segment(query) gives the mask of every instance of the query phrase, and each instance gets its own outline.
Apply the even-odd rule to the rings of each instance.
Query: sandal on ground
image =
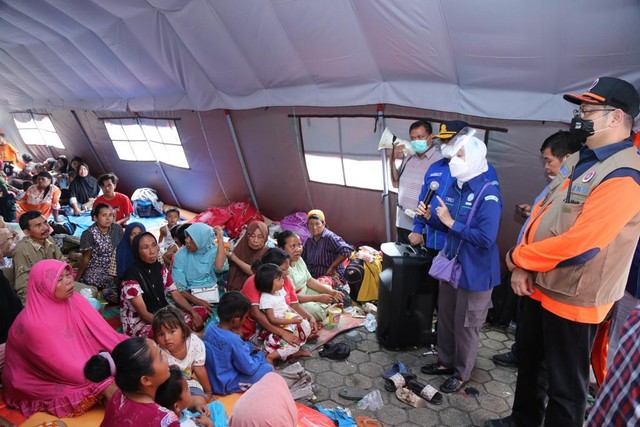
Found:
[[[416,408],[423,408],[427,406],[426,401],[414,393],[409,389],[405,387],[401,388],[398,388],[395,393],[398,399],[403,402],[408,404]]]
[[[375,419],[363,416],[360,416],[355,418],[356,423],[357,427],[384,427],[384,424],[379,421],[375,420]]]
[[[399,388],[405,387],[410,380],[414,380],[417,378],[416,375],[408,373],[404,374],[398,373],[385,380],[385,384],[384,387],[386,391],[391,392],[395,392]]]
[[[384,379],[388,379],[392,377],[394,375],[398,373],[403,374],[408,374],[409,372],[405,365],[402,363],[395,363],[388,369],[384,371],[382,375]]]
[[[344,399],[354,401],[358,401],[362,399],[368,392],[360,388],[352,387],[342,387],[339,392],[339,396]]]
[[[453,368],[448,368],[444,366],[439,363],[435,363],[433,364],[426,365],[421,368],[421,372],[427,375],[451,375],[455,372]]]
[[[463,388],[467,383],[469,381],[464,381],[453,376],[446,380],[440,387],[440,391],[444,393],[452,393],[457,392]]]
[[[52,421],[48,421],[37,425],[36,427],[67,427],[67,424],[61,420],[54,420]]]
[[[407,387],[413,392],[427,401],[435,405],[440,405],[443,401],[443,395],[436,389],[429,384],[425,385],[415,380],[408,381]]]

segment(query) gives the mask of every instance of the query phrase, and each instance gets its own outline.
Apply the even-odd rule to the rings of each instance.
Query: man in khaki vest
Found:
[[[585,414],[591,351],[598,324],[602,322],[616,300],[622,297],[634,250],[640,234],[640,158],[630,139],[634,117],[639,113],[640,96],[631,83],[615,78],[602,76],[584,95],[567,94],[564,99],[579,106],[571,123],[571,131],[580,133],[587,137],[585,147],[565,160],[560,172],[550,184],[548,195],[534,206],[521,243],[507,254],[506,261],[512,273],[512,288],[517,295],[525,296],[518,344],[519,368],[512,414],[506,418],[488,421],[485,426],[542,426],[583,426]]]

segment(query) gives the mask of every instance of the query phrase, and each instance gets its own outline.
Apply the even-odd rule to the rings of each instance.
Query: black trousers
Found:
[[[512,414],[519,426],[541,426],[544,420],[544,426],[583,427],[589,380],[590,356],[597,329],[597,325],[574,322],[557,316],[543,308],[540,302],[524,297],[522,317],[518,327],[518,361],[519,365],[517,382]]]

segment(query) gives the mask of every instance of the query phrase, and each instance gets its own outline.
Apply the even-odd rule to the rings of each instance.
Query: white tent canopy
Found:
[[[0,1],[0,108],[11,109],[51,108],[124,111],[242,109],[270,106],[353,106],[383,103],[492,118],[542,120],[566,120],[570,109],[558,94],[586,89],[597,76],[614,75],[640,85],[640,47],[637,26],[640,21],[640,6],[636,0],[543,0],[538,2],[487,0],[49,0]]]

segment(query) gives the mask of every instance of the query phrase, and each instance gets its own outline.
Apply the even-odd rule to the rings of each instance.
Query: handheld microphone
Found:
[[[439,182],[436,181],[432,181],[429,185],[429,189],[426,194],[423,200],[423,202],[427,207],[435,195],[436,192],[439,188]]]

